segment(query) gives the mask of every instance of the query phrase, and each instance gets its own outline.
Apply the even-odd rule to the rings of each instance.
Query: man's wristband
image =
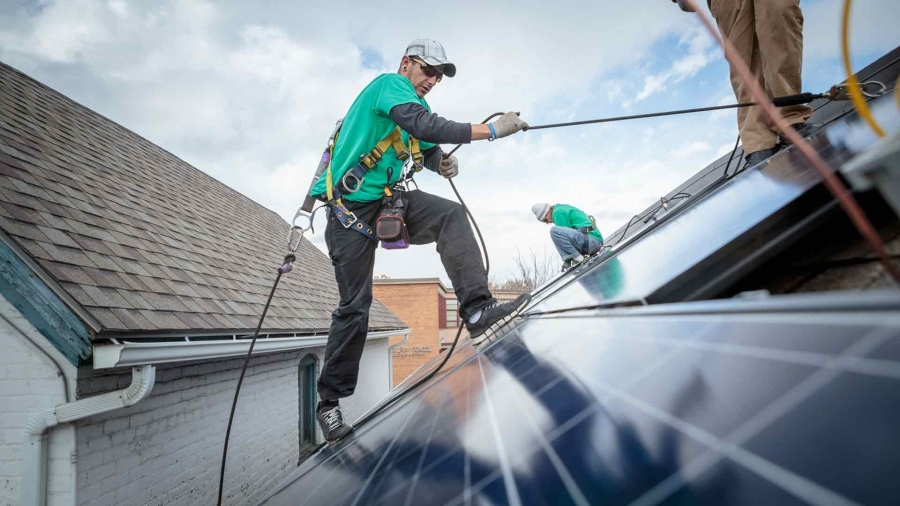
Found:
[[[486,126],[488,126],[491,134],[490,138],[487,140],[492,141],[496,139],[496,133],[494,127],[490,123]]]

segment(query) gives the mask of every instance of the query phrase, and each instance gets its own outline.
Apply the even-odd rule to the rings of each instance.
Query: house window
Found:
[[[446,299],[446,313],[445,318],[447,328],[459,326],[458,311],[458,300],[454,299]]]
[[[299,411],[299,441],[301,462],[315,447],[316,428],[315,424],[316,392],[316,369],[317,361],[314,355],[310,354],[300,360],[298,373]]]

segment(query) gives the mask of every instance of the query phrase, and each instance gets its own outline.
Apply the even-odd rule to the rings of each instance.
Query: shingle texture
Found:
[[[0,62],[0,225],[68,294],[102,324],[102,331],[253,331],[286,250],[288,223],[272,212],[136,134]],[[294,270],[282,278],[264,325],[263,330],[326,330],[339,297],[329,257],[304,240],[298,251]],[[369,317],[370,330],[404,328],[405,324],[376,301]]]

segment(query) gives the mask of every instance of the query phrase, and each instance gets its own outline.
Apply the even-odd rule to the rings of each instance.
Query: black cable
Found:
[[[227,457],[228,444],[237,402],[244,377],[248,365],[258,336],[277,286],[285,270],[285,266],[288,265],[296,259],[292,253],[286,256],[283,265],[278,269],[278,273],[261,315],[259,322],[255,331],[241,371],[235,392],[226,430],[219,480],[217,505],[221,506],[222,502],[224,475]]]
[[[612,122],[656,117],[685,114],[726,109],[749,107],[758,104],[754,102],[727,105],[678,110],[644,114],[587,120],[581,121],[530,126],[527,130],[535,130],[571,126],[599,123]]]
[[[486,124],[487,122],[495,117],[501,116],[506,113],[500,112],[496,112],[487,117],[486,119],[481,122],[481,124]],[[450,152],[446,154],[447,157],[451,156],[454,153],[464,144],[459,144],[453,148]]]
[[[725,166],[722,177],[728,179],[736,174],[740,171],[736,170],[735,173],[731,176],[728,175],[728,171],[730,167],[730,164],[739,146],[740,140],[740,135],[738,135],[735,145],[733,149]]]
[[[726,109],[750,107],[759,104],[756,102],[746,102],[726,105],[677,110],[643,114],[588,120],[560,123],[531,126],[525,130],[533,130],[590,124],[621,121],[657,117],[686,114]],[[773,98],[772,103],[777,107],[805,104],[819,98],[828,98],[828,93],[815,93],[805,92],[803,93]]]

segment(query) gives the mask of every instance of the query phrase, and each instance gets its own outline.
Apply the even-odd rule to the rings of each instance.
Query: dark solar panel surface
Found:
[[[621,305],[641,305],[668,283],[677,282],[711,256],[755,234],[763,221],[790,221],[783,210],[818,187],[819,177],[793,151],[781,153],[760,170],[747,172],[680,208],[645,234],[539,288],[525,318],[498,340],[475,349],[465,342],[437,375],[413,391],[394,393],[403,397],[344,440],[310,458],[263,503],[267,506],[333,504],[337,505],[604,504],[828,504],[895,503],[899,493],[900,443],[895,424],[900,415],[900,299],[898,293],[775,297],[765,301],[730,300],[604,309],[583,309]],[[813,145],[835,166],[850,155],[830,146],[827,135],[816,135]],[[434,362],[416,372],[405,384],[412,384],[438,365]]]
[[[900,483],[891,475],[900,465],[900,442],[894,425],[900,414],[900,363],[893,354],[900,342],[900,317],[893,311],[818,312],[633,316],[599,318],[594,314],[530,319],[478,355],[463,347],[442,375],[339,445],[330,447],[306,463],[265,505],[338,504],[731,504],[796,503],[843,504],[889,502],[900,493]]]

